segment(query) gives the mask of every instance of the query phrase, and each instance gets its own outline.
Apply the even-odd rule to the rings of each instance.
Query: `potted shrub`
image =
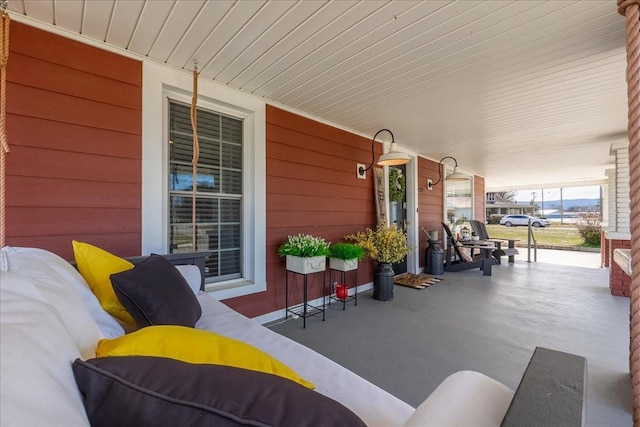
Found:
[[[326,267],[326,258],[329,254],[330,243],[328,243],[322,238],[309,235],[298,234],[294,236],[288,236],[288,240],[280,246],[278,252],[280,256],[286,257],[286,269],[301,274],[306,274],[324,271]]]
[[[365,255],[364,249],[360,246],[356,244],[344,242],[340,242],[331,245],[329,249],[330,251],[329,257],[330,267],[332,269],[340,271],[350,271],[358,268],[358,260],[362,259]]]
[[[391,264],[401,261],[410,251],[405,233],[396,227],[389,227],[381,225],[374,230],[368,228],[364,231],[360,231],[354,234],[345,236],[346,239],[354,241],[366,251],[369,257],[377,261],[377,266],[374,272],[374,287],[373,298],[384,301],[393,299],[393,282],[394,272]]]

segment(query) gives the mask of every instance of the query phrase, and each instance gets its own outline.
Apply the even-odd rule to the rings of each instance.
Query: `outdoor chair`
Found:
[[[479,268],[484,271],[484,275],[491,275],[491,265],[497,264],[497,260],[488,253],[493,247],[486,247],[470,246],[471,250],[471,254],[467,253],[462,243],[458,242],[447,224],[442,222],[447,238],[447,242],[445,254],[445,264],[444,271],[457,272],[475,268]],[[481,252],[473,256],[473,250],[477,248]],[[468,245],[475,245],[476,242],[469,242]]]
[[[513,263],[515,259],[514,257],[519,253],[515,246],[515,242],[520,239],[493,239],[489,237],[488,232],[484,223],[477,220],[470,220],[471,227],[476,236],[478,236],[480,240],[495,243],[496,249],[493,254],[499,264],[501,263],[500,256],[508,256],[508,262]],[[508,242],[508,248],[502,248],[502,244]]]

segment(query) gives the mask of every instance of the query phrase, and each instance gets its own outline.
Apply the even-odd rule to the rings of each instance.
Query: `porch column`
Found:
[[[633,417],[635,426],[640,423],[640,133],[640,4],[640,0],[617,0],[618,12],[626,18],[627,81],[628,85],[628,102],[629,106],[628,119],[629,151],[630,181],[631,233],[631,256],[632,271],[631,284],[630,333],[631,338],[630,349],[630,366],[633,394]]]

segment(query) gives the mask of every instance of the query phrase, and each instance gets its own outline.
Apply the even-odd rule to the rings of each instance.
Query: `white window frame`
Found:
[[[266,291],[266,104],[257,98],[217,84],[201,77],[198,84],[198,106],[243,119],[243,198],[243,240],[242,244],[243,278],[222,282],[206,284],[205,290],[219,300]],[[142,253],[168,253],[168,230],[169,226],[168,209],[168,162],[168,98],[191,103],[192,75],[184,71],[179,71],[161,64],[145,61],[143,65],[142,142]]]
[[[446,182],[445,177],[454,171],[454,165],[445,165],[445,169],[443,172],[442,186],[443,204],[443,218],[445,223],[449,224],[449,221],[447,211],[447,201],[448,197],[446,189]],[[475,181],[472,174],[470,174],[458,168],[458,172],[468,175],[470,179],[470,196],[469,194],[470,202],[470,218],[466,218],[467,222],[475,218],[475,200],[474,196],[475,186]]]

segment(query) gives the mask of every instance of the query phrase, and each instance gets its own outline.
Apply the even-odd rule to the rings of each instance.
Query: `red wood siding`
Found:
[[[15,22],[11,22],[11,39],[7,78],[7,128],[11,152],[7,157],[7,185],[6,189],[7,245],[40,247],[52,251],[67,259],[72,259],[71,239],[90,242],[122,256],[139,255],[141,250],[141,140],[142,68],[139,62]]]
[[[435,183],[438,179],[438,169],[440,163],[419,157],[418,162],[418,222],[420,227],[424,227],[425,230],[438,230],[440,240],[443,240],[443,228],[441,223],[443,219],[444,213],[442,190],[443,182],[440,183],[431,190],[427,190],[427,179],[431,179]],[[420,266],[424,268],[424,251],[428,244],[428,237],[421,230],[419,233],[420,262]]]
[[[369,170],[366,180],[356,178],[356,163],[370,164],[371,160],[371,140],[353,134],[268,105],[266,112],[267,160],[266,184],[267,188],[267,228],[266,232],[267,274],[267,292],[224,301],[230,306],[249,316],[254,316],[284,308],[285,298],[285,262],[277,253],[277,249],[287,236],[300,233],[320,236],[331,242],[342,241],[344,235],[373,226],[376,222],[372,175]],[[373,281],[373,264],[370,259],[362,261],[358,273],[358,283],[363,284]],[[310,298],[321,296],[321,274],[315,274],[310,281],[313,285]],[[301,301],[301,291],[292,293],[295,302]],[[376,156],[380,155],[381,147],[376,143]]]
[[[476,175],[474,177],[474,208],[473,219],[484,222],[486,221],[486,209],[485,182],[484,178]]]

